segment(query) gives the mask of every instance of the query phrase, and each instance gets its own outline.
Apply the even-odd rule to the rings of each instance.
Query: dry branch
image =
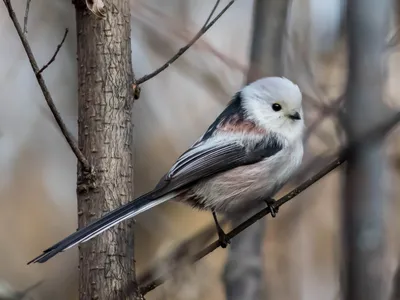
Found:
[[[47,64],[46,64],[40,69],[36,75],[38,75],[40,74],[46,69],[50,66],[50,64],[54,62],[57,55],[59,51],[64,43],[68,33],[68,28],[66,28],[65,31],[64,35],[61,42],[60,43],[57,47],[55,52]]]
[[[370,141],[375,138],[379,137],[387,132],[400,121],[400,112],[394,115],[390,118],[388,118],[386,122],[366,131],[365,133],[360,135],[358,139],[350,142],[347,147],[340,151],[336,158],[326,165],[317,173],[306,180],[284,196],[279,199],[274,203],[273,208],[277,209],[284,204],[288,202],[295,197],[345,162],[351,149],[363,143],[364,139]],[[257,221],[270,213],[269,208],[265,208],[248,219],[232,230],[227,235],[229,239],[231,239],[250,226]],[[194,254],[188,261],[194,263],[220,247],[220,241],[216,241]],[[165,277],[158,277],[151,282],[145,285],[140,288],[142,294],[144,295],[165,282],[169,278]]]
[[[142,8],[153,14],[156,19],[162,19],[166,26],[169,26],[168,31],[172,33],[177,37],[185,41],[189,42],[193,35],[192,31],[185,28],[182,32],[182,24],[177,23],[175,19],[171,16],[167,15],[164,11],[157,9],[148,4],[147,2],[139,1],[138,4],[142,10]],[[194,44],[193,47],[198,47],[198,48],[209,52],[213,54],[225,64],[231,68],[240,72],[245,73],[248,67],[236,60],[226,55],[216,48],[211,44],[205,40],[200,40]],[[154,24],[154,22],[148,21],[147,23],[156,29],[156,30],[160,31],[160,27]],[[193,27],[192,25],[185,27]]]
[[[25,35],[17,18],[14,10],[11,4],[11,0],[3,0],[8,12],[11,19],[17,31],[19,37],[21,41],[29,60],[45,99],[59,127],[61,131],[78,160],[82,165],[86,172],[92,173],[92,169],[88,161],[79,148],[71,133],[68,130],[60,114],[55,105],[52,97],[42,76],[36,60],[33,54],[32,50],[28,41]],[[54,58],[57,53],[58,51],[55,52]]]
[[[140,78],[135,81],[133,86],[136,91],[137,86],[145,82],[154,77],[166,69],[190,48],[193,44],[213,26],[216,22],[233,4],[236,0],[231,0],[220,12],[216,17],[211,20],[212,16],[214,13],[220,1],[221,0],[217,0],[215,4],[206,21],[198,33],[192,38],[187,45],[179,49],[177,53],[162,66],[151,73]]]
[[[24,34],[26,35],[28,32],[27,27],[28,29],[28,18],[30,6],[31,0],[27,0],[26,8],[25,12],[24,21]]]

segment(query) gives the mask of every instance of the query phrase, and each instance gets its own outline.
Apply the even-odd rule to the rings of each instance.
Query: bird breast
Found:
[[[194,206],[203,209],[211,209],[217,212],[224,212],[235,211],[242,208],[250,207],[262,199],[273,196],[287,181],[290,177],[297,169],[301,163],[303,155],[303,146],[301,142],[294,145],[285,147],[276,154],[257,163],[238,167],[201,181],[189,189],[185,195],[181,200],[190,202]]]

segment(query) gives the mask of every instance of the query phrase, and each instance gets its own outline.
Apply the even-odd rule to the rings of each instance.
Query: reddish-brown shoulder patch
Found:
[[[262,134],[266,134],[266,130],[258,126],[253,122],[249,120],[244,120],[237,115],[234,115],[229,118],[221,122],[217,129],[223,131],[228,132],[247,133]]]

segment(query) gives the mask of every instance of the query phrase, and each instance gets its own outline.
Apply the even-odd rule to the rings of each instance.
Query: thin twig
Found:
[[[388,119],[386,123],[369,130],[364,134],[360,135],[358,139],[349,143],[338,155],[336,159],[334,159],[324,167],[316,174],[308,179],[284,196],[279,199],[272,206],[276,209],[288,202],[312,185],[341,165],[346,161],[350,151],[361,143],[366,140],[369,141],[387,132],[400,121],[400,113],[396,113],[393,117]],[[260,219],[269,214],[271,209],[265,208],[248,219],[229,232],[227,235],[228,239],[231,239]],[[189,262],[193,263],[201,259],[215,250],[220,247],[220,241],[216,241],[205,248],[194,254]],[[151,282],[139,288],[143,296],[165,282],[168,278],[160,276]]]
[[[26,38],[23,32],[20,24],[12,7],[10,0],[3,0],[12,21],[17,31],[19,37],[21,41],[29,60],[45,99],[59,127],[61,131],[75,155],[84,168],[84,170],[91,173],[92,169],[88,161],[80,150],[77,144],[72,135],[68,130],[62,119],[60,114],[57,109],[50,93],[41,74],[38,72],[40,71],[33,53],[29,43]]]
[[[194,43],[212,27],[215,23],[233,4],[236,0],[231,0],[212,21],[210,21],[211,17],[214,13],[217,6],[218,6],[219,0],[217,2],[214,6],[207,20],[203,26],[200,30],[187,45],[179,49],[177,53],[162,66],[151,73],[140,78],[136,80],[134,84],[134,88],[143,83],[154,77],[166,69],[191,47]]]
[[[139,1],[137,4],[155,15],[154,18],[160,18],[164,19],[164,22],[167,23],[173,33],[180,38],[188,41],[192,38],[193,34],[190,30],[186,30],[182,31],[182,24],[177,24],[175,19],[170,16],[166,15],[163,11],[157,9],[148,4],[147,2]],[[210,52],[214,55],[220,60],[224,63],[231,68],[239,71],[243,73],[247,72],[247,66],[244,65],[233,59],[221,52],[205,40],[200,40],[192,47],[199,47],[199,49],[203,49]],[[158,31],[160,31],[159,26],[155,26],[151,21],[145,20],[147,21],[142,20],[137,16],[133,15],[134,18],[138,18],[141,22],[145,22],[150,25]],[[138,13],[137,9],[135,12]]]
[[[220,2],[220,0],[217,0],[214,6],[207,19],[203,26],[203,28],[206,27],[209,22],[214,14]]]
[[[49,67],[50,64],[54,62],[57,55],[59,51],[64,43],[68,33],[68,28],[66,28],[65,31],[64,35],[61,42],[58,45],[55,52],[47,64],[46,64],[40,69],[36,75],[41,74],[45,69]]]
[[[24,19],[24,34],[26,35],[28,32],[28,18],[30,6],[31,0],[27,0],[26,7],[26,9]]]

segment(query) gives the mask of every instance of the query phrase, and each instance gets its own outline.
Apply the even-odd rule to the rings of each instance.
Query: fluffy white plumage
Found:
[[[280,134],[289,141],[295,141],[302,137],[304,129],[304,122],[302,106],[302,95],[298,86],[291,81],[283,77],[267,77],[256,81],[243,88],[242,91],[244,102],[244,108],[248,111],[248,115],[261,126],[269,130]],[[287,116],[297,111],[300,115],[301,119],[294,122]],[[282,106],[282,110],[278,114],[270,108],[273,103],[277,103]]]
[[[272,196],[285,184],[301,163],[303,155],[303,146],[302,139],[304,128],[302,105],[302,95],[298,86],[286,78],[276,77],[266,77],[258,80],[246,86],[241,90],[242,104],[246,117],[265,131],[265,133],[251,132],[222,132],[214,137],[209,139],[206,144],[200,147],[207,148],[211,146],[207,143],[226,143],[230,141],[236,141],[245,145],[256,143],[266,137],[275,139],[282,145],[282,149],[275,154],[262,160],[257,163],[238,167],[201,182],[190,188],[190,195],[198,200],[204,208],[213,210],[217,212],[224,212],[248,209],[257,201],[264,199],[268,196]],[[277,103],[283,108],[276,113],[272,108],[273,103]],[[297,112],[300,116],[300,120],[294,120],[289,117]]]

